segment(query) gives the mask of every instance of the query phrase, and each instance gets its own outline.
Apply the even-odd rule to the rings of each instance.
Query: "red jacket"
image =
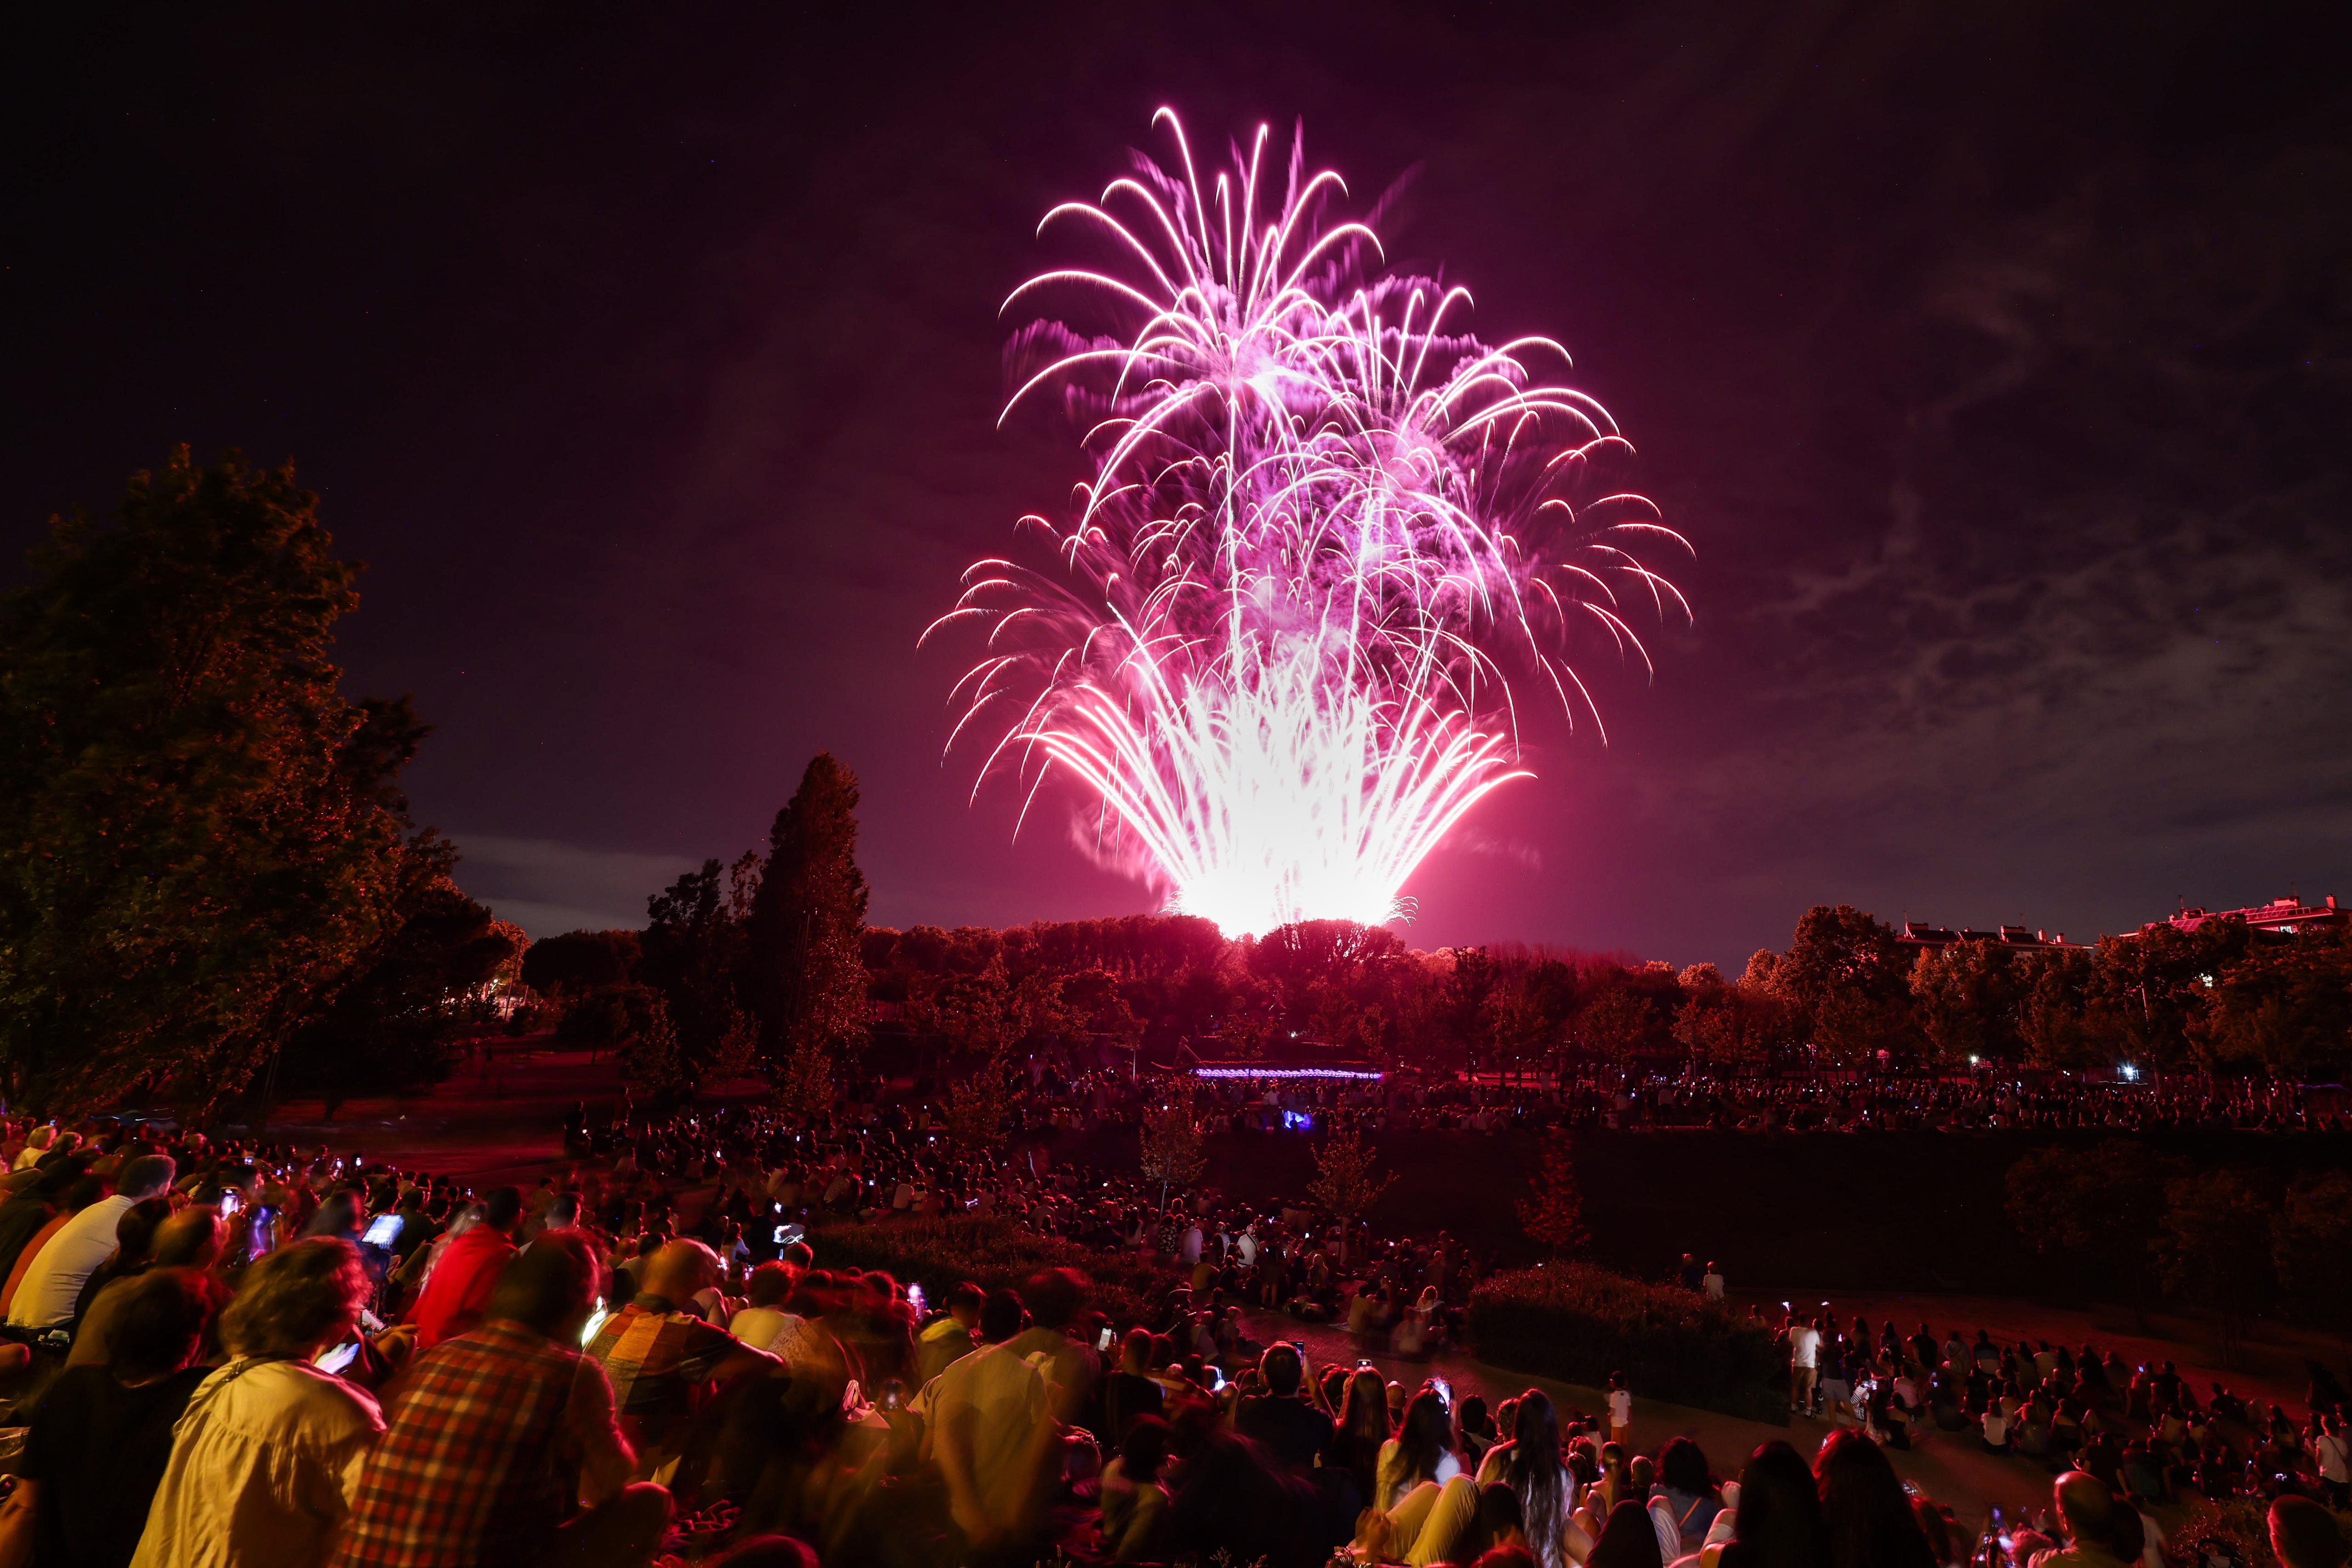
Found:
[[[510,1239],[486,1225],[478,1225],[450,1242],[435,1267],[408,1319],[418,1327],[416,1347],[420,1352],[479,1326],[499,1274],[518,1249]]]

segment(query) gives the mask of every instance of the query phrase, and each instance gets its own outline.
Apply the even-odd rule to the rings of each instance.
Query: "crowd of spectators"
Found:
[[[1703,1130],[1763,1133],[2107,1129],[2116,1131],[2235,1130],[2275,1132],[2339,1130],[2347,1124],[2330,1100],[2315,1104],[2299,1085],[2256,1080],[2181,1077],[2140,1082],[1969,1072],[1942,1077],[1827,1073],[1726,1075],[1692,1066],[1677,1070],[1589,1070],[1530,1080],[1489,1073],[1474,1082],[1459,1075],[1392,1071],[1379,1082],[1223,1079],[1205,1082],[1214,1113],[1234,1128],[1265,1128],[1338,1111],[1379,1128]]]
[[[1895,1320],[1846,1322],[1825,1310],[1784,1315],[1774,1332],[1789,1355],[1791,1410],[1859,1430],[1893,1450],[1941,1440],[2034,1461],[2051,1471],[2079,1470],[2097,1478],[2114,1494],[2153,1508],[2199,1498],[2219,1501],[2302,1495],[2342,1509],[2352,1504],[2352,1445],[2345,1435],[2352,1401],[2328,1367],[2310,1362],[2305,1418],[2298,1422],[2279,1404],[2246,1400],[2215,1379],[2202,1396],[2171,1360],[2128,1364],[2114,1348],[1995,1340],[1989,1330],[1937,1332],[1924,1322],[1907,1334]]]
[[[1321,1364],[1267,1312],[1347,1329],[1362,1350],[1425,1356],[1454,1334],[1482,1261],[1448,1235],[1385,1239],[1294,1207],[1259,1214],[946,1137],[938,1107],[863,1088],[810,1124],[749,1108],[568,1122],[569,1164],[530,1186],[476,1192],[447,1176],[138,1123],[0,1124],[0,1396],[23,1430],[0,1520],[0,1564],[646,1564],[661,1557],[849,1568],[1228,1558],[1234,1564],[1476,1563],[1487,1568],[1924,1564],[2162,1562],[2149,1509],[2188,1497],[2266,1499],[2288,1541],[2314,1498],[2347,1501],[2343,1393],[2321,1374],[2307,1424],[2104,1354],[1789,1318],[1791,1400],[1833,1426],[1814,1461],[1776,1442],[1721,1475],[1686,1437],[1642,1445],[1622,1382],[1591,1416],[1532,1390],[1492,1406],[1433,1377],[1412,1388],[1362,1361]],[[827,1225],[989,1213],[1093,1249],[1158,1254],[1167,1285],[1141,1312],[1107,1313],[1082,1271],[1052,1269],[1013,1289],[961,1285],[935,1302],[885,1272],[826,1266]],[[2041,1459],[2058,1477],[2046,1515],[1981,1531],[1903,1489],[1885,1454],[1926,1441],[1965,1442]],[[1210,1108],[1230,1117],[1540,1115],[1546,1092],[1465,1105],[1436,1088],[1349,1097],[1286,1084],[1235,1092]],[[1041,1073],[1027,1103],[1050,1115],[1132,1117],[1149,1084]],[[1692,1262],[1690,1286],[1720,1295],[1721,1278]],[[2306,1542],[2291,1568],[2337,1568]],[[1552,1111],[1581,1114],[1572,1083]]]
[[[1559,1074],[1463,1073],[1393,1069],[1374,1079],[1223,1077],[1194,1080],[1192,1092],[1213,1131],[1270,1131],[1307,1127],[1337,1114],[1369,1127],[1486,1131],[1595,1128],[1801,1133],[2034,1130],[2326,1132],[2352,1126],[2338,1101],[2285,1082],[2182,1075],[2133,1081],[1985,1070],[1940,1076],[1822,1072],[1736,1074],[1688,1065],[1670,1071],[1647,1068],[1583,1069]],[[1013,1130],[1027,1133],[1133,1124],[1143,1108],[1165,1097],[1166,1073],[1064,1066],[1042,1055],[1011,1085],[1005,1106]],[[918,1079],[913,1094],[894,1100],[871,1082],[849,1091],[854,1110],[867,1115],[943,1116],[938,1086]]]

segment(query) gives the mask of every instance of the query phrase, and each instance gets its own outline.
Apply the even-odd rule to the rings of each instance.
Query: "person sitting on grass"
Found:
[[[222,1319],[222,1338],[232,1358],[197,1387],[176,1426],[172,1453],[134,1556],[132,1568],[173,1568],[190,1563],[269,1563],[274,1568],[316,1568],[325,1563],[349,1507],[348,1491],[383,1426],[376,1401],[353,1385],[312,1364],[314,1355],[352,1341],[371,1284],[356,1249],[343,1239],[321,1237],[290,1243],[254,1263]]]
[[[1165,1531],[1170,1503],[1168,1490],[1159,1478],[1167,1449],[1168,1426],[1155,1416],[1139,1416],[1130,1422],[1117,1455],[1105,1469],[1100,1484],[1100,1531],[1104,1545],[1115,1562],[1134,1562],[1154,1557]]]
[[[615,1424],[612,1389],[600,1366],[574,1348],[600,1298],[603,1270],[589,1242],[575,1232],[549,1232],[508,1262],[491,1292],[483,1324],[421,1354],[361,1479],[333,1560],[334,1568],[386,1568],[425,1562],[481,1564],[558,1562],[571,1568],[643,1568],[659,1547],[672,1511],[668,1493],[658,1486],[627,1482],[635,1457]],[[565,1519],[576,1500],[585,1511]]]
[[[1815,1568],[1831,1561],[1831,1546],[1818,1482],[1792,1447],[1783,1440],[1772,1440],[1757,1448],[1742,1472],[1736,1505],[1729,1509],[1730,1530],[1717,1560],[1717,1568],[1783,1568],[1783,1564]],[[1719,1516],[1709,1542],[1723,1533],[1723,1517]]]
[[[16,1487],[0,1514],[0,1565],[122,1563],[131,1561],[148,1520],[149,1506],[172,1456],[174,1425],[210,1370],[196,1364],[215,1302],[207,1282],[192,1271],[161,1269],[121,1281],[110,1298],[111,1324],[107,1360],[68,1368],[50,1386],[33,1413]]]

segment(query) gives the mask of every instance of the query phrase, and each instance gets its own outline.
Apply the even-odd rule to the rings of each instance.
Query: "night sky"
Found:
[[[1639,449],[1633,476],[1698,549],[1677,572],[1698,621],[1653,636],[1656,677],[1587,657],[1610,732],[1534,726],[1536,780],[1496,795],[1417,876],[1414,946],[1513,939],[1736,966],[1821,901],[1947,923],[2021,922],[2088,937],[2171,911],[2352,890],[2352,7],[1667,4],[1525,6],[478,6],[71,7],[73,34],[16,37],[8,56],[0,487],[9,571],[55,509],[110,507],[127,473],[182,443],[299,464],[345,551],[370,565],[341,647],[353,695],[410,693],[436,730],[409,779],[415,811],[464,846],[463,884],[534,933],[643,921],[644,895],[691,862],[752,844],[820,747],[859,771],[873,921],[1001,924],[1148,909],[1148,891],[1090,864],[1051,810],[1013,840],[1017,797],[940,758],[958,659],[913,646],[970,559],[1005,549],[1015,516],[1060,506],[1081,469],[1069,431],[1043,416],[999,431],[1007,291],[1066,254],[1033,237],[1049,204],[1097,194],[1168,102],[1209,151],[1269,120],[1369,199],[1401,182],[1389,254],[1472,286],[1481,336],[1556,335]]]

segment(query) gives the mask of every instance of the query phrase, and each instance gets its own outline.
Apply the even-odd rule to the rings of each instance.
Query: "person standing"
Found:
[[[1792,1318],[1789,1335],[1791,1358],[1790,1394],[1792,1413],[1814,1414],[1814,1396],[1819,1375],[1819,1361],[1822,1335],[1818,1323]]]
[[[32,1414],[17,1486],[0,1513],[0,1563],[118,1568],[132,1559],[173,1449],[173,1426],[210,1369],[196,1364],[215,1299],[207,1282],[191,1270],[158,1270],[120,1283],[112,1296],[114,1322],[106,1362],[70,1366],[53,1382]]]
[[[1630,1435],[1631,1429],[1633,1401],[1622,1373],[1612,1374],[1607,1398],[1610,1416],[1610,1439],[1629,1453],[1633,1451]]]

